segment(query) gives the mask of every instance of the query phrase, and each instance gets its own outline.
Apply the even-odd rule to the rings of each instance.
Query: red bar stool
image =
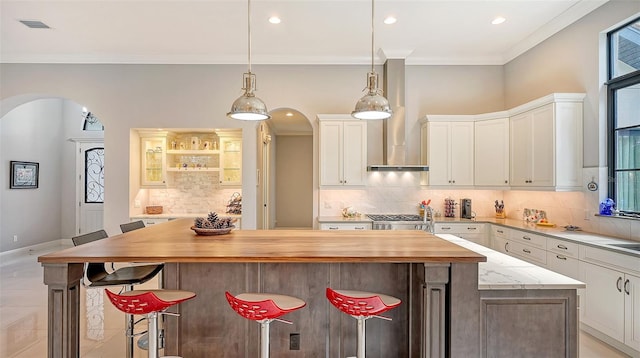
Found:
[[[328,287],[326,290],[326,296],[331,303],[339,310],[354,317],[357,321],[357,358],[365,358],[365,321],[370,318],[378,318],[386,320],[391,320],[391,318],[380,316],[378,315],[401,305],[401,300],[397,298],[383,294],[359,291],[343,290],[334,290]]]
[[[197,296],[194,292],[179,290],[167,290],[161,289],[128,291],[118,294],[112,292],[107,289],[105,291],[110,300],[115,307],[125,313],[132,314],[147,315],[149,340],[148,355],[149,358],[159,358],[158,345],[158,314],[165,314],[176,315],[178,314],[163,312],[168,308],[179,303]]]
[[[290,321],[279,319],[280,316],[304,307],[307,304],[302,300],[298,298],[290,296],[276,294],[262,293],[244,293],[234,296],[227,291],[225,295],[232,309],[241,316],[247,319],[256,321],[261,324],[260,358],[269,358],[269,325],[271,321],[277,321],[289,324],[293,324]]]

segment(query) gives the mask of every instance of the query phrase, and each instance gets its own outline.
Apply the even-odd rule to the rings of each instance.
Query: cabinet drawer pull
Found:
[[[505,248],[505,252],[508,252],[508,244],[510,243],[506,242],[504,246]]]
[[[330,225],[329,230],[337,230],[340,228],[338,227],[331,227]]]
[[[449,230],[452,228],[450,227],[443,227],[440,229],[445,230]]]
[[[563,256],[559,255],[556,255],[557,258],[561,260],[567,260],[567,258]]]
[[[502,234],[503,233],[505,232],[502,230],[496,230],[497,232]]]
[[[627,278],[624,283],[624,290],[627,295],[630,295],[629,287],[628,286],[630,282],[629,278],[628,280]]]
[[[363,230],[366,228],[364,227],[354,227],[355,230]]]
[[[616,287],[619,292],[622,292],[621,284],[622,280],[622,277],[617,278]]]
[[[531,254],[531,251],[528,249],[522,249],[522,251],[528,254]]]
[[[567,250],[569,249],[565,246],[561,244],[559,244],[558,243],[557,248],[565,250]]]
[[[526,236],[522,236],[523,239],[526,240],[530,241],[532,239],[530,237]]]
[[[478,228],[474,227],[468,227],[467,230],[475,230]]]

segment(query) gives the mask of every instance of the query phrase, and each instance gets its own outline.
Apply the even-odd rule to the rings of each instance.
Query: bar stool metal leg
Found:
[[[261,323],[261,330],[260,351],[260,357],[263,358],[269,358],[269,328],[270,320],[265,320],[259,323]]]
[[[158,312],[152,312],[147,315],[148,325],[149,342],[148,351],[148,358],[159,358],[158,343]]]
[[[357,320],[357,358],[365,358],[365,350],[366,346],[365,337],[365,324],[366,318],[361,316],[356,318]]]
[[[134,338],[134,331],[135,319],[134,315],[129,314],[125,314],[126,339],[126,358],[134,358],[134,349],[135,345]],[[133,285],[124,285],[124,292],[133,291]]]

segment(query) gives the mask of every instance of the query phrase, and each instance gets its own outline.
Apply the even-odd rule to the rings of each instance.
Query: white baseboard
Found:
[[[634,349],[595,329],[584,323],[580,323],[580,329],[613,347],[624,353],[629,355],[632,357],[636,357],[640,356],[640,352],[635,350]]]
[[[22,257],[39,253],[49,252],[57,250],[68,247],[72,247],[73,243],[71,239],[60,239],[47,242],[24,247],[8,251],[0,252],[0,265],[3,265],[9,262]]]

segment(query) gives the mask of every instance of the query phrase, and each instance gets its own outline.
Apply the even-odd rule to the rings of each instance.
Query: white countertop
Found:
[[[483,290],[510,289],[573,289],[584,288],[587,286],[582,282],[510,256],[450,234],[438,234],[436,236],[481,254],[487,257],[487,262],[479,262],[478,289]]]
[[[208,213],[164,213],[160,214],[135,214],[130,216],[131,219],[171,219],[186,218],[207,217]],[[241,218],[243,215],[234,214],[218,213],[219,217],[224,217]]]

